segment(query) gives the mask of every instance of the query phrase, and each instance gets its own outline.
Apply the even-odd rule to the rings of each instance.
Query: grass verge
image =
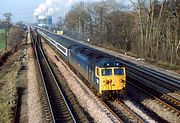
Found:
[[[12,55],[2,67],[0,67],[0,113],[1,111],[0,119],[0,123],[9,123],[13,122],[14,118],[14,112],[16,107],[17,99],[17,88],[16,90],[18,80],[17,79],[18,73],[20,68],[19,57],[22,51],[20,49],[19,51]]]

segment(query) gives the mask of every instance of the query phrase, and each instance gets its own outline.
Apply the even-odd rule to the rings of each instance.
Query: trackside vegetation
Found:
[[[12,13],[5,13],[3,14],[5,18],[4,20],[0,20],[0,123],[10,123],[14,122],[15,115],[17,103],[18,101],[18,92],[17,94],[19,79],[19,73],[21,69],[21,65],[20,62],[23,51],[21,47],[21,46],[25,44],[25,31],[21,27],[16,25],[12,25],[11,20]]]
[[[14,118],[15,108],[16,110],[17,96],[17,88],[16,90],[18,79],[17,81],[18,72],[20,68],[20,65],[18,61],[20,53],[20,50],[13,55],[8,60],[1,68],[0,66],[0,113],[1,111],[0,119],[0,123],[9,123],[13,122]]]
[[[6,39],[5,40],[6,36],[5,38],[6,33],[4,29],[0,29],[0,53],[5,47],[5,41]]]
[[[134,54],[138,58],[144,59],[148,61],[160,62],[164,64],[169,64],[169,66],[180,66],[180,4],[179,0],[126,0],[131,4],[126,5],[122,2],[115,0],[106,0],[99,2],[89,2],[83,1],[74,5],[66,15],[65,20],[66,31],[65,34],[70,35],[74,37],[80,38],[92,44],[96,45],[110,48],[117,51],[122,52],[126,54]],[[57,22],[62,22],[61,20]]]

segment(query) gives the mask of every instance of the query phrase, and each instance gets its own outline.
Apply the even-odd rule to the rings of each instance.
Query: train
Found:
[[[64,59],[79,73],[92,85],[94,86],[97,91],[98,95],[105,99],[106,98],[111,98],[109,97],[118,98],[122,98],[125,93],[126,85],[126,71],[125,67],[121,64],[119,60],[118,60],[114,57],[95,49],[67,37],[58,35],[47,30],[40,28],[36,28],[38,35],[39,35],[44,38],[47,43],[53,46]]]

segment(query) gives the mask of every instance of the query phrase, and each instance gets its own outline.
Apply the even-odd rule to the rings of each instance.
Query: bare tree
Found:
[[[22,40],[24,37],[25,33],[23,29],[19,27],[11,27],[9,31],[8,44],[9,48],[11,51],[12,52],[16,51],[21,44],[23,43]]]
[[[132,4],[134,9],[130,8],[130,9],[126,6],[113,0],[107,0],[107,1],[88,3],[82,2],[75,5],[68,13],[66,17],[65,22],[67,29],[76,34],[80,34],[79,38],[80,37],[87,37],[91,39],[91,43],[107,47],[121,51],[127,52],[127,51],[131,52],[137,56],[151,60],[157,61],[161,61],[172,65],[176,64],[180,64],[179,60],[180,60],[180,12],[180,0],[140,0],[134,1],[130,0]]]
[[[4,13],[3,15],[5,18],[4,25],[6,28],[6,46],[5,50],[7,51],[7,48],[8,44],[7,39],[9,32],[9,30],[12,24],[11,23],[11,18],[12,14],[10,13]]]
[[[64,20],[61,16],[59,17],[58,17],[56,25],[58,29],[59,30],[63,30],[64,28]]]

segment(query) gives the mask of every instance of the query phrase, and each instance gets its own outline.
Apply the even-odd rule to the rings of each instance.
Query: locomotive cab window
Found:
[[[114,75],[124,75],[124,69],[120,68],[116,69],[114,69]]]
[[[102,76],[105,76],[112,75],[112,69],[102,69],[101,74],[102,72]]]

